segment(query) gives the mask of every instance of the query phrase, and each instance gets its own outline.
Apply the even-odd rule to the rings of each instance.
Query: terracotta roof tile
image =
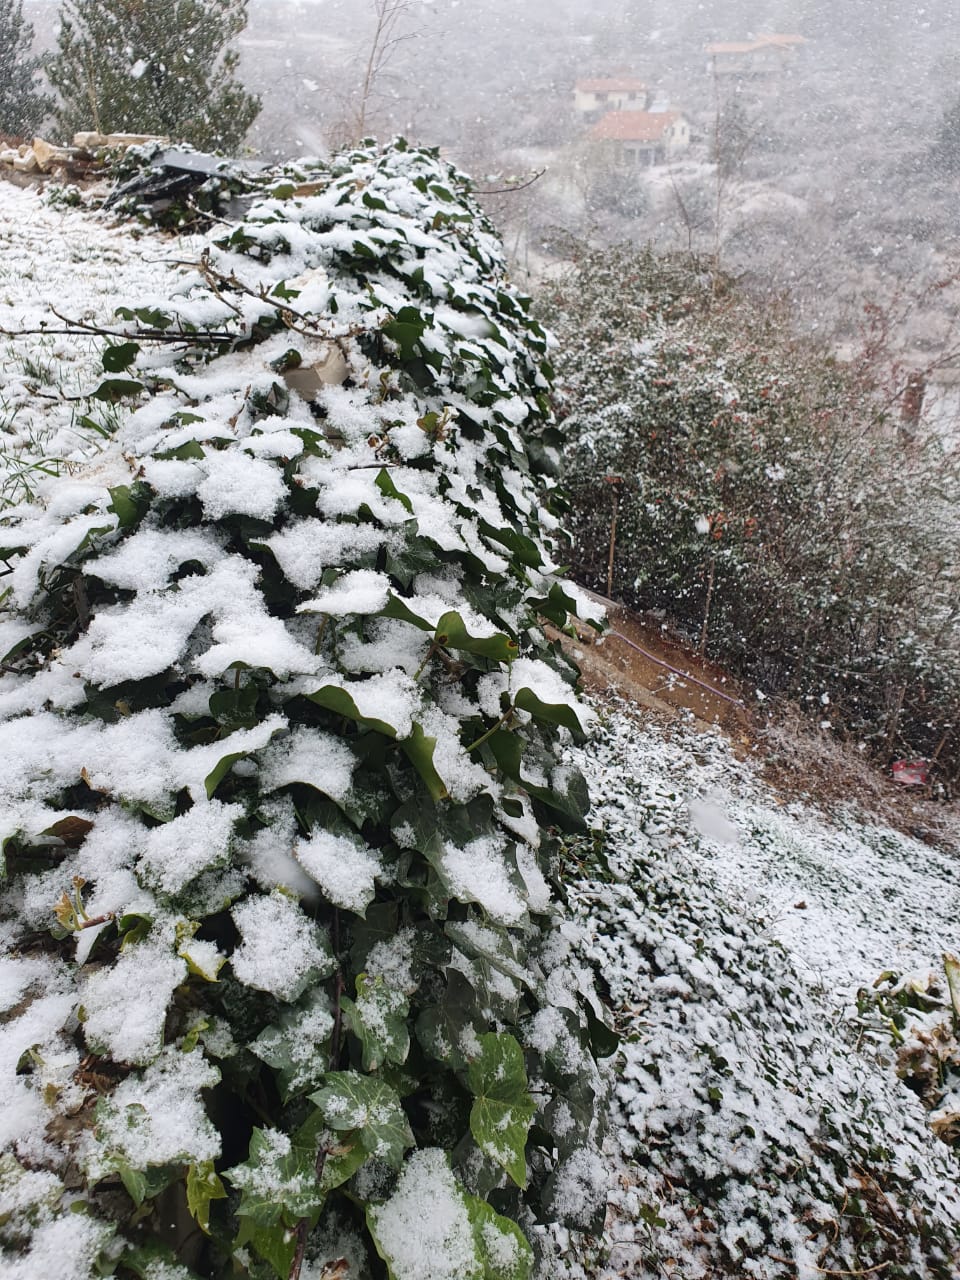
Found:
[[[647,87],[644,83],[637,79],[626,77],[612,78],[582,79],[576,81],[576,89],[581,92],[588,93],[617,92],[645,92]]]
[[[595,140],[613,140],[629,142],[655,142],[660,140],[670,125],[681,118],[681,113],[676,111],[658,112],[634,111],[608,112],[592,129],[590,137]]]

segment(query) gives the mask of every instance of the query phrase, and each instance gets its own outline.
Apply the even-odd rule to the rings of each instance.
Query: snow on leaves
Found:
[[[32,1099],[12,1147],[52,1120],[66,1136],[38,1158],[54,1178],[82,1151],[87,1209],[96,1221],[117,1178],[141,1207],[177,1181],[209,1247],[174,1239],[171,1257],[208,1275],[228,1257],[241,1273],[287,1280],[298,1249],[345,1197],[370,1208],[368,1251],[380,1250],[394,1276],[425,1275],[433,1239],[420,1239],[418,1262],[398,1241],[417,1186],[436,1187],[453,1215],[435,1266],[465,1262],[458,1275],[522,1280],[531,1254],[521,1230],[476,1198],[512,1181],[511,1210],[532,1222],[570,1122],[545,1110],[535,1128],[520,1029],[544,1008],[554,968],[544,941],[554,829],[581,824],[585,796],[557,749],[590,726],[567,659],[543,637],[541,616],[562,627],[576,604],[552,579],[553,483],[545,471],[558,441],[548,420],[546,338],[507,283],[494,235],[456,177],[436,156],[397,145],[338,158],[297,197],[292,183],[257,201],[170,299],[118,310],[129,337],[106,352],[105,369],[142,387],[94,469],[42,488],[36,502],[2,513],[0,539],[10,568],[11,648],[0,679],[0,746],[12,763],[1,780],[7,883],[1,910],[12,951],[57,924],[58,990],[37,1043],[50,1044],[68,1023],[94,1064],[69,1084],[39,1060],[14,1087]],[[141,1271],[151,1214],[114,1208],[116,1262]],[[94,1092],[101,1096],[95,1123],[62,1124]],[[22,1218],[0,1227],[19,1246],[37,1227]],[[589,1015],[574,1002],[572,1033],[589,1042]],[[217,1119],[232,1128],[222,1183]],[[180,347],[150,342],[157,333],[183,335]],[[597,1110],[576,1122],[595,1137]],[[69,929],[53,916],[65,899]]]

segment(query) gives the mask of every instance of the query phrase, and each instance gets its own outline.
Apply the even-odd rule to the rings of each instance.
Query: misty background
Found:
[[[960,114],[960,30],[955,1],[844,0],[840,6],[821,0],[602,0],[588,6],[576,0],[411,0],[394,31],[397,38],[367,104],[365,131],[382,139],[398,134],[436,147],[473,177],[479,190],[495,192],[483,199],[504,237],[519,280],[541,277],[563,254],[571,236],[597,243],[629,242],[700,252],[753,289],[791,297],[799,324],[830,338],[841,354],[861,342],[864,328],[883,326],[883,338],[908,366],[926,367],[953,350],[958,307],[956,206],[960,173]],[[326,152],[355,138],[359,96],[375,27],[371,0],[250,0],[248,28],[241,39],[240,78],[263,98],[263,109],[248,138],[250,152],[268,159]],[[647,86],[650,109],[680,111],[690,124],[691,145],[666,162],[627,170],[590,138],[590,123],[573,108],[576,80],[616,75],[636,77]],[[765,32],[803,37],[773,74],[738,76],[715,73],[704,47],[711,43],[748,41]],[[58,10],[55,0],[35,0],[24,7],[42,50],[54,44]]]

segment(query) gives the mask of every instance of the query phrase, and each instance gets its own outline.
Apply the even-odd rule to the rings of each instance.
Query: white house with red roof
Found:
[[[707,72],[720,77],[765,77],[777,75],[790,67],[796,56],[798,49],[808,42],[798,34],[761,34],[747,41],[717,42],[703,46],[708,58]]]
[[[574,109],[584,117],[594,117],[608,111],[643,110],[648,106],[649,90],[641,80],[627,76],[613,77],[576,80],[574,91]]]
[[[591,141],[607,148],[612,154],[613,159],[625,165],[652,165],[668,159],[690,146],[690,126],[686,117],[680,111],[635,111],[623,110],[607,112],[593,127],[589,136]]]

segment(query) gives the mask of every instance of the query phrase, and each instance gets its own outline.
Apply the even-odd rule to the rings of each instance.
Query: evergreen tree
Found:
[[[37,129],[50,107],[50,101],[37,89],[37,77],[40,61],[30,54],[34,34],[32,26],[24,19],[21,0],[0,0],[0,132],[15,136],[28,136]]]
[[[99,0],[66,0],[62,11],[58,50],[48,73],[61,98],[56,117],[65,137],[79,129],[160,134],[207,149],[236,149],[260,110],[259,98],[246,93],[234,76],[239,54],[226,46],[246,28],[247,0]]]

